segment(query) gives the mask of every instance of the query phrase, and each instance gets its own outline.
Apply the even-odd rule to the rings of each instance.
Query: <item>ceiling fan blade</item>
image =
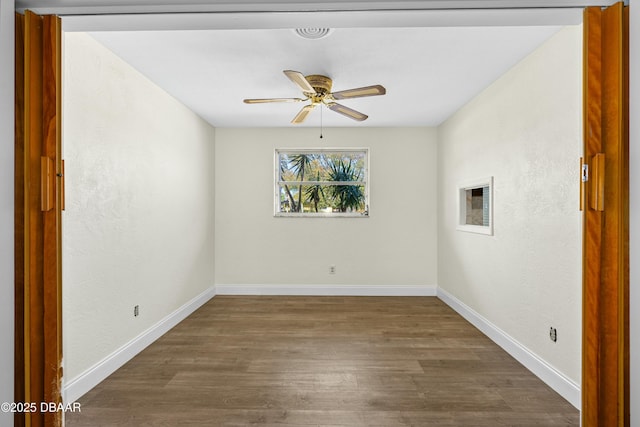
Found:
[[[362,97],[383,95],[386,93],[386,89],[380,85],[374,85],[365,87],[350,89],[332,93],[333,98],[337,100]]]
[[[307,80],[303,74],[297,71],[289,70],[283,70],[284,74],[304,92],[309,93],[315,94],[316,92],[315,90]]]
[[[331,103],[327,105],[331,110],[341,114],[347,117],[357,121],[362,121],[367,120],[368,116],[355,110],[349,108],[340,104],[335,103]]]
[[[311,104],[303,107],[294,118],[291,122],[293,124],[301,124],[305,120],[307,116],[315,106],[315,105]]]
[[[301,102],[306,100],[307,99],[297,98],[269,98],[265,99],[244,99],[243,103],[252,104],[266,103],[283,102]]]

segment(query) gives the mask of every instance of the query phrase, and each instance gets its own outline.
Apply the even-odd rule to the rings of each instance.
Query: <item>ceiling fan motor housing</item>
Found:
[[[324,95],[331,92],[332,85],[332,81],[329,77],[321,75],[310,75],[305,77],[309,84],[313,87],[317,94]]]

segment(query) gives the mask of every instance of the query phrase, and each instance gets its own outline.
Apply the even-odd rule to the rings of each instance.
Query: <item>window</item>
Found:
[[[275,216],[286,216],[341,217],[347,216],[368,217],[368,149],[278,149],[275,153]]]
[[[459,205],[459,213],[458,230],[491,235],[493,234],[493,215],[492,211],[493,195],[493,177],[474,180],[458,187],[459,197],[458,196]]]

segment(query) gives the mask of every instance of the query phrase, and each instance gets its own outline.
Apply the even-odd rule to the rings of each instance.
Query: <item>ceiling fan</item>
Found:
[[[282,102],[302,102],[310,100],[310,104],[304,106],[293,119],[291,123],[296,124],[303,123],[310,112],[318,105],[325,105],[330,109],[351,119],[358,121],[366,120],[368,116],[362,113],[335,102],[337,100],[356,98],[362,97],[383,95],[387,92],[383,86],[379,85],[368,86],[335,92],[331,92],[332,85],[332,81],[329,77],[321,75],[312,75],[304,76],[301,72],[290,70],[283,70],[284,74],[303,92],[305,98],[278,98],[256,99],[244,99],[244,103],[251,104]]]

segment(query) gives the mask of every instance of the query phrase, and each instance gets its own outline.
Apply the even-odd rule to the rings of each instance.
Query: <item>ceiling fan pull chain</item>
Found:
[[[323,105],[321,102],[320,107],[320,139],[324,138],[323,137],[322,131],[323,127]]]

